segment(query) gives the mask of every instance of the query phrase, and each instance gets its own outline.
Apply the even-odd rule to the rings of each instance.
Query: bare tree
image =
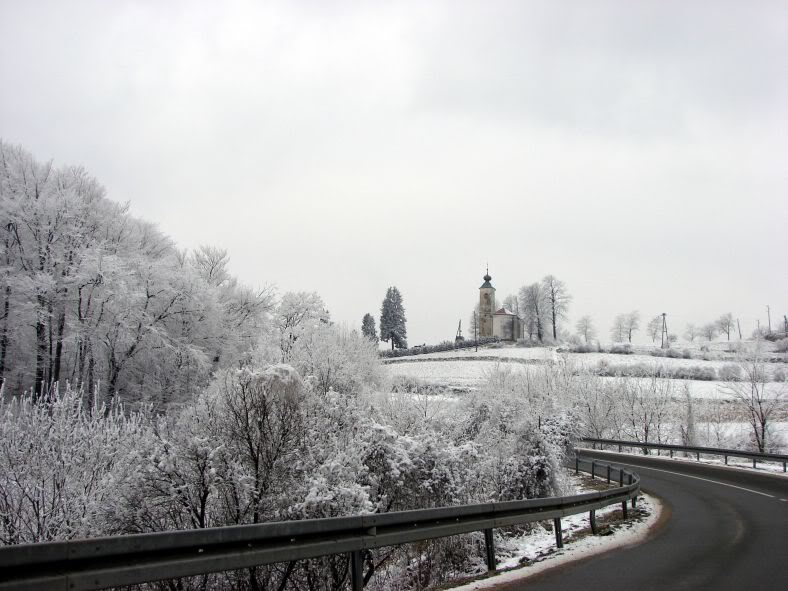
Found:
[[[519,311],[519,298],[514,294],[510,294],[504,298],[503,303],[503,307],[514,313],[515,315],[520,316]]]
[[[538,340],[541,342],[544,336],[544,328],[548,318],[548,304],[547,295],[541,283],[535,283],[521,288],[519,292],[521,307],[525,315],[526,324],[533,322]]]
[[[469,328],[469,337],[474,339],[478,338],[479,322],[479,318],[480,310],[479,303],[477,302],[472,313],[469,318],[468,326]]]
[[[701,329],[701,335],[708,341],[712,341],[716,337],[718,329],[716,323],[706,323]]]
[[[619,314],[615,317],[613,325],[610,332],[611,333],[611,337],[614,342],[620,342],[624,340],[624,335],[626,334],[627,314]]]
[[[551,275],[547,275],[542,280],[542,284],[547,302],[548,309],[548,313],[552,326],[553,340],[557,339],[557,325],[559,320],[565,318],[568,306],[572,299],[564,282]]]
[[[760,355],[756,355],[750,359],[739,363],[744,377],[739,381],[728,382],[724,388],[732,397],[735,403],[744,411],[747,416],[754,442],[759,452],[766,452],[769,448],[770,438],[769,438],[771,423],[782,406],[785,395],[785,383],[774,382],[771,391],[768,387],[769,383],[768,370]]]
[[[662,330],[662,315],[657,315],[652,318],[649,322],[647,326],[647,331],[648,335],[652,338],[652,342],[656,342],[656,337],[660,335]]]
[[[625,328],[629,342],[632,343],[632,336],[633,332],[639,330],[640,315],[638,311],[633,311],[625,316]]]
[[[578,333],[583,337],[585,342],[587,343],[596,336],[596,330],[593,324],[592,320],[590,316],[582,316],[578,321],[576,325],[576,329]]]
[[[693,342],[696,337],[700,334],[700,331],[696,325],[692,323],[687,323],[685,331],[685,337],[688,341]]]
[[[732,313],[727,313],[720,316],[716,323],[716,325],[720,332],[721,333],[726,335],[728,341],[730,341],[730,337],[731,333],[734,329],[734,324],[735,322]]]

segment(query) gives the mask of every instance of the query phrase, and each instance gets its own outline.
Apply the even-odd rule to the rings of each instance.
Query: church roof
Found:
[[[502,307],[493,314],[498,315],[504,315],[515,316],[515,314],[506,308]]]
[[[491,276],[490,276],[488,271],[487,271],[483,278],[484,282],[480,288],[481,289],[487,288],[491,288],[494,289],[490,282],[491,280]]]

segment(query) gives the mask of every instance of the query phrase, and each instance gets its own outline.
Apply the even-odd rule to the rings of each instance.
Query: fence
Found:
[[[620,453],[625,447],[642,449],[648,454],[650,449],[668,450],[672,459],[674,452],[682,452],[695,454],[699,462],[701,454],[723,456],[727,466],[729,457],[740,457],[752,460],[753,468],[757,467],[757,462],[781,462],[785,473],[788,462],[788,455],[745,451],[739,450],[691,446],[686,446],[648,442],[636,442],[611,439],[583,438],[580,440],[591,444],[595,450],[598,444],[601,450],[606,445],[617,446]]]
[[[493,528],[553,519],[557,547],[563,547],[561,517],[590,511],[592,531],[596,533],[595,510],[620,502],[626,518],[628,500],[634,508],[641,481],[637,474],[602,462],[576,458],[574,468],[619,485],[602,491],[569,496],[364,515],[120,536],[0,547],[0,591],[23,590],[52,590],[75,591],[107,588],[347,553],[350,557],[351,586],[354,591],[363,589],[362,552],[366,550],[480,531],[484,532],[488,570],[496,570]]]

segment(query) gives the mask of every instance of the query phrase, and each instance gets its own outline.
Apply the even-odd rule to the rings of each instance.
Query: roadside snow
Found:
[[[643,495],[638,499],[638,505],[644,513],[640,521],[630,521],[612,524],[613,535],[601,536],[587,535],[575,540],[574,531],[589,527],[587,514],[572,516],[563,519],[564,548],[544,555],[545,551],[555,547],[554,532],[545,530],[535,532],[531,535],[525,536],[521,544],[522,553],[516,558],[511,558],[499,564],[500,570],[518,565],[523,559],[536,561],[527,566],[517,568],[480,580],[454,587],[453,591],[472,591],[484,589],[493,589],[499,584],[520,581],[539,573],[578,560],[615,549],[639,544],[647,538],[649,531],[659,520],[662,508],[655,496]],[[597,511],[597,519],[601,518],[605,513],[617,509],[617,505]]]

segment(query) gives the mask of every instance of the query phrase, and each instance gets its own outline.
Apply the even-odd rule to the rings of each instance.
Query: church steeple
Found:
[[[494,289],[490,282],[492,278],[489,274],[489,269],[487,266],[486,273],[483,277],[484,282],[480,289],[487,288],[489,288]]]
[[[483,278],[484,282],[480,288],[479,313],[479,337],[489,337],[493,336],[493,317],[495,302],[495,289],[491,283],[491,277],[489,273],[489,269],[487,266],[486,273]]]

